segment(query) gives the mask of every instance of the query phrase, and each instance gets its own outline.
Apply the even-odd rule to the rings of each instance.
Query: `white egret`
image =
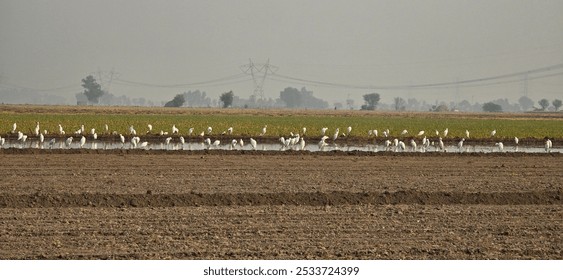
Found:
[[[498,146],[499,152],[503,152],[504,148],[503,144],[502,142],[498,142],[494,144],[496,145],[494,146]]]
[[[391,141],[387,139],[388,140],[385,140],[384,144],[386,151],[388,151],[392,148],[390,147],[391,145]]]
[[[105,131],[106,132],[104,133],[109,134],[109,128],[108,124],[106,124],[104,125]]]
[[[306,133],[306,129],[307,130],[305,126],[304,128],[303,126],[302,131],[303,137]]]
[[[229,127],[227,130],[227,133],[230,135],[232,135],[233,131],[233,127]]]
[[[304,150],[306,144],[304,138],[301,138],[299,143],[300,145],[300,150]]]
[[[165,140],[166,149],[168,149],[169,146],[172,139],[172,137],[167,137]]]
[[[40,132],[40,126],[38,121],[36,124],[36,126],[34,130],[34,134],[35,136],[39,136]]]
[[[463,137],[458,143],[458,147],[460,154],[463,150],[463,144],[465,140]]]
[[[182,145],[184,145],[185,141],[184,137],[182,135],[181,137],[180,135],[179,140]]]
[[[466,138],[470,138],[469,137],[470,134],[468,130],[465,131]]]
[[[209,150],[210,145],[211,147],[211,142],[210,138],[206,138],[204,141],[204,145],[206,145]]]
[[[44,135],[41,133],[39,136],[39,140],[40,144],[43,144],[44,140]]]
[[[400,141],[399,141],[398,145],[401,150],[402,151],[406,150],[406,147],[404,142]]]
[[[207,129],[207,134],[210,135],[211,135],[212,131],[212,127],[210,125]]]
[[[545,142],[545,146],[544,144],[545,150],[546,152],[550,152],[552,147],[552,141],[547,137],[544,138]]]
[[[142,142],[139,146],[139,148],[146,148],[148,146],[148,142],[146,141]]]
[[[401,135],[405,135],[409,133],[408,132],[406,129],[402,131],[401,134]]]
[[[443,133],[445,138],[446,136],[447,138],[447,135],[449,131],[449,130],[450,129],[446,128]]]
[[[92,135],[94,140],[97,140],[97,133],[95,133]]]
[[[336,141],[338,137],[339,133],[339,129],[338,127],[335,131],[335,132],[332,138],[333,141]]]
[[[137,146],[137,144],[138,142],[136,137],[132,137],[130,141],[131,147],[132,148],[136,148]]]
[[[19,141],[22,140],[24,134],[20,131],[18,131],[18,136],[17,140]]]
[[[411,139],[410,142],[410,146],[412,147],[412,151],[415,152],[417,148],[417,145],[415,140],[413,139]]]
[[[125,137],[121,134],[119,134],[120,140],[120,141],[124,146],[125,141]]]
[[[64,135],[65,134],[65,130],[64,132],[63,128],[61,124],[58,124],[59,128],[59,133],[60,135]]]
[[[261,132],[260,136],[264,136],[266,133],[267,129],[267,125],[266,125],[262,128],[262,132]]]
[[[172,134],[178,134],[179,133],[179,129],[174,125],[176,124],[173,124],[172,129]]]
[[[17,125],[14,121],[12,128],[12,133],[16,133],[15,132],[17,128]]]
[[[444,145],[444,144],[441,137],[439,139],[439,145],[438,143],[440,150],[441,150],[445,152]]]
[[[417,136],[421,136],[425,134],[425,132],[426,131],[422,130],[418,132]]]
[[[493,137],[494,137],[496,133],[496,129],[492,131],[491,130],[490,136]]]
[[[241,138],[238,143],[242,149],[244,146],[244,142],[242,138]]]
[[[378,130],[376,129],[373,130],[373,135],[376,137],[378,137]]]
[[[147,125],[148,131],[145,133],[148,134],[152,133],[153,126],[150,124]]]
[[[205,135],[204,131],[202,131],[199,135],[200,137],[204,137]]]
[[[94,135],[96,133],[96,129],[94,128],[92,128],[90,132],[90,135]]]
[[[70,148],[71,145],[73,140],[73,137],[72,136],[68,138],[65,140],[65,145]]]
[[[188,136],[191,136],[192,132],[193,134],[194,128],[193,127],[191,128],[189,128],[188,132]]]
[[[382,132],[384,133],[383,134],[386,139],[389,135],[389,132],[386,130]]]
[[[440,131],[436,130],[435,131],[436,136],[439,136],[439,132]]]
[[[350,125],[347,129],[347,136],[350,136],[351,130],[352,132],[352,128]]]
[[[216,148],[218,148],[220,144],[220,140],[216,140],[211,144]]]
[[[0,147],[4,145],[5,143],[5,138],[0,137]]]
[[[251,138],[250,139],[250,143],[254,151],[255,150],[256,150],[257,143],[255,139]]]
[[[86,142],[86,138],[83,136],[82,135],[80,142],[80,148],[84,148],[82,147],[84,146]]]
[[[519,140],[518,137],[514,137],[514,141],[517,146],[519,144]]]
[[[322,129],[321,127],[321,135],[323,136],[327,133],[325,132],[329,129],[327,127],[323,127]]]
[[[237,146],[238,142],[236,139],[232,139],[230,147],[230,150],[236,149],[236,144]]]

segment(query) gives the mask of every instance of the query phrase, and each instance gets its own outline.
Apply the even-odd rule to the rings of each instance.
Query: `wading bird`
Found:
[[[463,152],[463,144],[465,140],[463,137],[458,143],[458,148],[460,153]]]
[[[251,138],[250,139],[250,143],[254,151],[255,150],[256,150],[257,143],[255,139]]]

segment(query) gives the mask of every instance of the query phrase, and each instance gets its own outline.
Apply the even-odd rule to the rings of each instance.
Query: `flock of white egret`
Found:
[[[118,141],[98,140],[98,135],[94,127],[88,131],[83,124],[73,132],[72,136],[68,136],[62,125],[58,123],[58,132],[51,135],[45,130],[41,131],[39,121],[32,131],[34,141],[28,141],[28,136],[17,129],[17,124],[13,122],[12,129],[7,136],[14,135],[11,147],[20,148],[38,148],[42,149],[65,148],[84,148],[97,149],[100,143],[103,149],[113,148],[128,149],[154,149],[177,150],[190,149],[227,149],[231,150],[242,149],[255,150],[259,149],[256,139],[249,137],[247,146],[242,138],[236,139],[230,138],[233,134],[233,127],[229,127],[212,140],[213,127],[209,127],[197,135],[193,134],[195,128],[188,128],[186,138],[180,134],[180,129],[173,124],[170,133],[166,131],[154,132],[152,124],[147,124],[146,137],[160,139],[160,143],[141,141],[141,137],[133,126],[129,127],[127,135],[120,134],[115,131],[110,132],[108,124],[104,125],[103,135],[109,135]],[[402,130],[399,137],[392,137],[389,129],[383,130],[380,137],[378,130],[371,130],[367,131],[369,142],[362,149],[372,151],[413,152],[465,152],[476,151],[476,146],[471,147],[464,145],[466,138],[470,138],[470,132],[466,129],[464,138],[446,147],[444,140],[450,131],[446,127],[441,133],[436,129],[433,136],[427,136],[425,131],[419,131],[415,137],[409,136],[408,130]],[[346,149],[351,150],[359,147],[348,146],[345,141],[340,141],[339,138],[346,138],[351,135],[352,127],[348,126],[345,132],[341,133],[339,128],[335,129],[331,137],[327,135],[328,127],[323,127],[318,135],[309,138],[321,138],[316,145],[309,145],[304,138],[308,130],[304,127],[297,133],[279,137],[279,144],[261,144],[261,150],[278,150],[311,150],[320,151]],[[499,152],[506,152],[504,143],[499,141],[494,143],[492,147],[482,147],[480,151]],[[543,152],[551,152],[553,148],[552,142],[547,136],[544,140]],[[519,137],[514,137],[511,151],[519,151]],[[267,126],[266,124],[256,138],[261,139],[267,136]],[[6,138],[0,137],[0,148],[6,147]],[[45,144],[45,135],[55,136]],[[496,130],[490,131],[490,137],[495,137]],[[226,138],[231,140],[224,143],[220,142]],[[186,139],[193,140],[189,144]],[[375,143],[380,140],[380,144]]]

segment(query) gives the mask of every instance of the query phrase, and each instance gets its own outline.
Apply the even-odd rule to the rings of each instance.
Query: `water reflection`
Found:
[[[23,142],[12,140],[7,140],[0,148],[35,149],[102,149],[106,150],[115,149],[135,149],[158,150],[190,150],[194,151],[207,149],[214,150],[254,150],[250,144],[245,144],[244,146],[227,144],[222,143],[216,146],[211,145],[207,145],[202,142],[189,142],[182,144],[178,142],[164,143],[148,143],[146,147],[135,147],[130,142],[96,141],[86,142],[81,148],[80,141],[73,141],[69,146],[63,139],[48,142],[30,141]],[[483,145],[464,145],[462,150],[458,149],[457,145],[446,145],[442,151],[436,146],[430,146],[426,148],[417,147],[415,150],[407,145],[404,151],[399,147],[386,146],[382,144],[352,145],[342,144],[329,144],[320,146],[315,143],[305,145],[304,150],[314,152],[322,151],[326,152],[335,151],[356,151],[379,152],[387,151],[396,152],[416,152],[420,153],[429,152],[442,152],[453,153],[474,152],[481,153],[504,152],[546,153],[544,147],[516,146],[509,146],[505,145],[502,150],[493,144],[489,146]],[[287,147],[280,144],[262,144],[258,143],[255,150],[272,151],[301,150],[299,145]],[[549,151],[553,153],[562,153],[563,149],[555,147]]]

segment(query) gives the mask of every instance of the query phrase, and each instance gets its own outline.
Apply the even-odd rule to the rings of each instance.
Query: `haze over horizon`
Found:
[[[250,58],[256,65],[268,62],[277,67],[274,75],[269,74],[264,85],[265,98],[277,98],[285,87],[306,88],[330,103],[343,102],[349,97],[361,104],[363,94],[374,92],[381,94],[381,102],[391,103],[394,97],[412,97],[432,103],[436,101],[457,101],[484,102],[505,97],[514,102],[525,93],[533,100],[563,98],[563,1],[496,0],[454,1],[427,0],[421,1],[373,1],[367,0],[345,1],[251,1],[196,1],[72,0],[34,1],[0,0],[0,89],[34,89],[43,93],[65,97],[72,105],[76,93],[82,91],[80,80],[90,74],[102,73],[102,85],[107,86],[112,94],[152,100],[156,102],[169,100],[176,94],[198,89],[215,98],[232,89],[237,96],[249,98],[255,87],[251,77],[243,71]],[[448,83],[520,73],[553,65],[558,67],[529,75],[526,88],[525,75],[443,87],[409,88],[409,85]],[[110,70],[114,73],[108,85]]]

